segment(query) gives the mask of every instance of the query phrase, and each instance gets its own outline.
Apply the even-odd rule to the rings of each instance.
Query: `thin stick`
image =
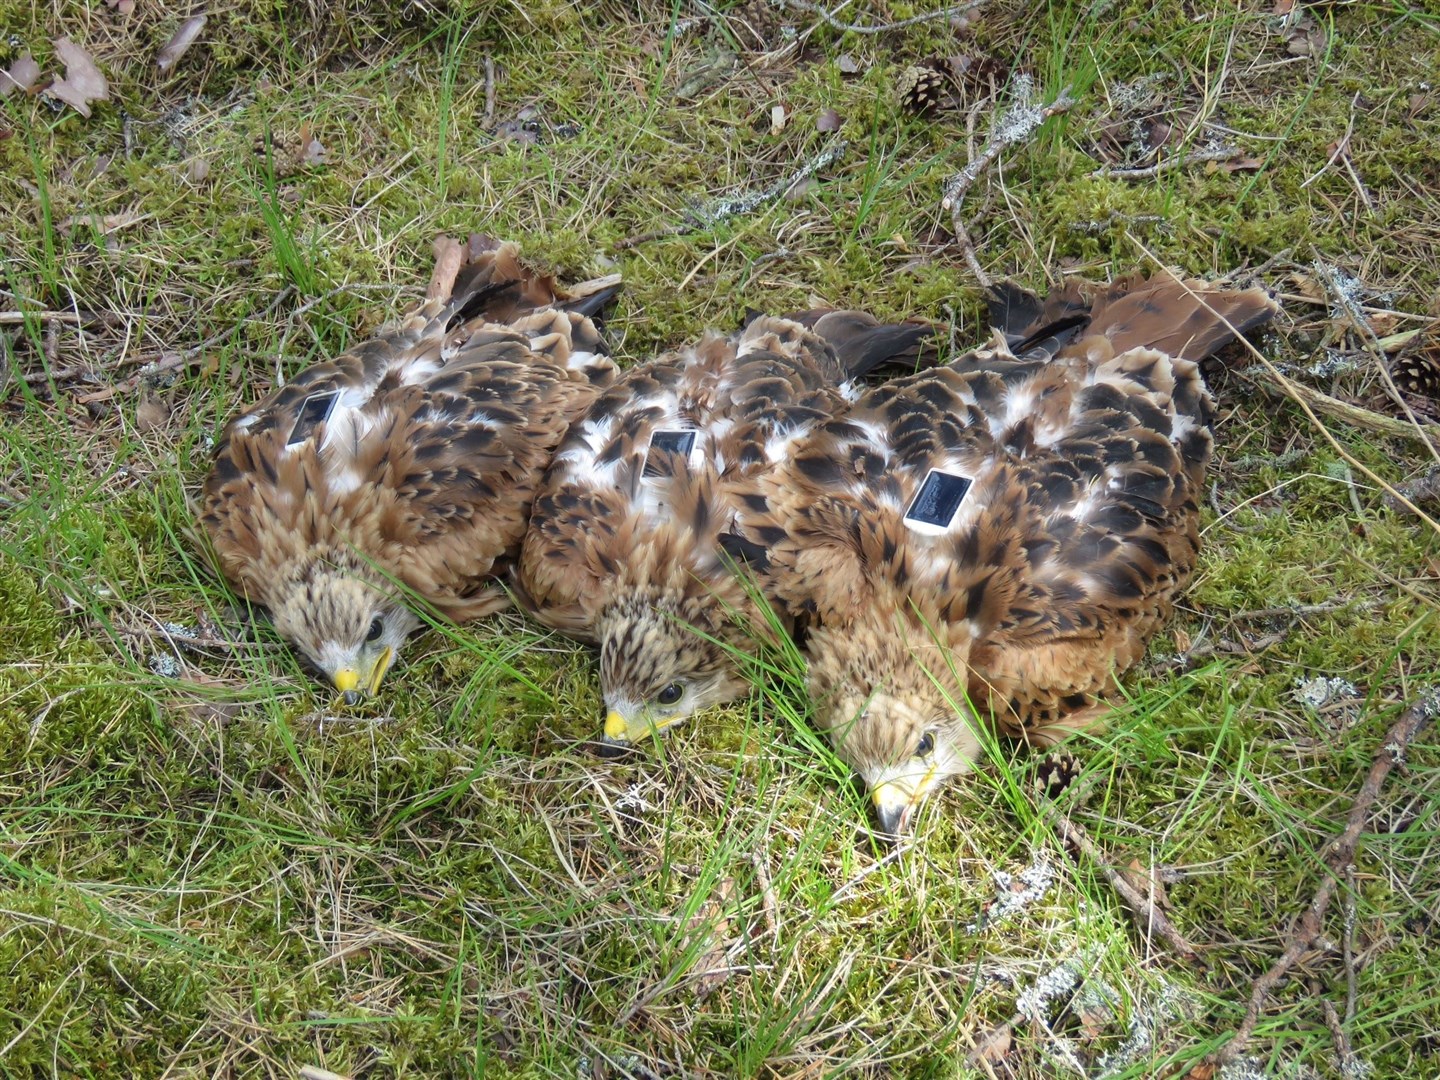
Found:
[[[819,16],[821,20],[833,29],[864,35],[874,35],[957,15],[968,15],[979,8],[979,2],[959,5],[885,24],[848,24],[839,21],[834,14],[810,0],[777,0],[781,6],[805,11]],[[836,8],[836,13],[849,4],[848,0]]]
[[[1096,170],[1090,174],[1092,178],[1135,180],[1152,178],[1167,170],[1181,168],[1190,165],[1230,159],[1236,156],[1237,151],[1233,147],[1222,146],[1213,148],[1195,151],[1184,155],[1172,155],[1162,159],[1151,166],[1134,168],[1103,168]]]
[[[1137,887],[1127,874],[1111,864],[1083,827],[1047,803],[1041,807],[1045,818],[1067,846],[1093,864],[1102,874],[1125,904],[1144,939],[1148,942],[1158,933],[1180,958],[1198,966],[1204,966],[1197,950],[1178,930],[1169,919],[1142,890]]]
[[[1014,99],[995,121],[989,139],[979,155],[971,157],[966,165],[946,181],[942,194],[941,209],[951,211],[952,230],[968,266],[982,287],[989,288],[994,282],[980,265],[962,212],[964,196],[977,179],[995,163],[1006,149],[1028,138],[1050,117],[1066,111],[1075,103],[1068,86],[1062,89],[1050,103],[1041,105],[1035,101],[1033,80],[1023,74],[1014,79]]]
[[[1335,875],[1353,864],[1364,825],[1390,771],[1403,757],[1406,748],[1423,726],[1440,712],[1440,693],[1431,693],[1408,706],[1389,730],[1377,751],[1364,781],[1351,806],[1343,833],[1326,848],[1325,866],[1327,873],[1311,902],[1292,930],[1290,944],[1271,968],[1255,980],[1246,1013],[1234,1036],[1214,1057],[1217,1064],[1234,1062],[1246,1050],[1268,997],[1305,953],[1313,947],[1321,935],[1325,915],[1339,880]]]
[[[493,125],[496,104],[495,91],[495,66],[492,54],[487,50],[484,56],[484,82],[485,102],[482,120],[482,126],[489,131]]]

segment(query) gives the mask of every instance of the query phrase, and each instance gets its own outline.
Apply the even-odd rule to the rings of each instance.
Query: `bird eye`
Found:
[[[366,642],[370,643],[378,640],[383,631],[383,624],[381,618],[377,617],[371,623],[366,636]]]
[[[920,740],[916,747],[915,756],[919,757],[923,756],[927,756],[933,752],[934,746],[934,739],[932,733],[926,733]]]
[[[664,687],[657,696],[657,700],[659,704],[668,706],[677,703],[681,698],[683,694],[683,689],[679,683],[673,683]]]

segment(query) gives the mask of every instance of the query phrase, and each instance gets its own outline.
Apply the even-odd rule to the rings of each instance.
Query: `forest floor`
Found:
[[[0,1024],[4,1076],[367,1076],[1419,1077],[1440,1075],[1440,751],[1429,728],[1404,753],[1387,731],[1440,681],[1440,554],[1435,523],[1402,507],[1438,462],[1432,397],[1395,402],[1385,380],[1440,379],[1440,17],[1402,2],[993,1],[965,14],[863,33],[934,7],[857,2],[830,19],[804,0],[698,3],[214,4],[189,49],[165,48],[183,24],[161,4],[0,1],[0,66],[34,82],[0,100]],[[812,736],[803,705],[781,687],[697,719],[633,762],[601,762],[586,749],[601,720],[593,656],[510,615],[418,638],[374,702],[346,712],[271,634],[249,627],[194,552],[189,504],[226,417],[311,362],[360,339],[423,295],[435,236],[480,231],[520,241],[529,259],[574,279],[621,271],[626,285],[608,333],[626,363],[763,310],[835,304],[945,323],[957,349],[985,339],[983,293],[941,203],[943,187],[1032,101],[1043,106],[1067,88],[1075,103],[989,161],[959,201],[981,273],[1041,288],[1072,276],[1101,281],[1158,265],[1270,287],[1284,306],[1278,323],[1211,375],[1221,406],[1200,570],[1172,626],[1156,640],[1105,733],[1077,740],[1085,771],[1052,809],[1032,794],[1037,756],[1000,741],[978,773],[926,805],[911,839],[893,850],[870,840],[864,797]],[[1164,912],[1196,956],[1138,924],[1111,881],[1116,867]],[[903,108],[905,70],[933,59],[948,71],[933,115]],[[1364,829],[1353,864],[1333,851],[1372,763],[1404,757],[1355,812]],[[1293,963],[1247,1025],[1254,984],[1289,948]],[[1086,830],[1085,851],[1057,839],[1070,822]]]

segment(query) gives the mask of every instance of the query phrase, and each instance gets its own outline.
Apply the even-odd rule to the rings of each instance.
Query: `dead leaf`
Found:
[[[777,104],[770,109],[771,130],[771,134],[779,134],[783,129],[785,125],[787,117],[787,112],[784,106]]]
[[[75,215],[64,218],[58,224],[59,229],[67,229],[79,224],[88,224],[97,228],[103,236],[129,227],[146,219],[149,215],[143,214],[137,209],[133,207],[127,210],[97,218],[89,214]]]
[[[170,407],[158,394],[146,393],[137,406],[135,420],[137,429],[141,431],[151,431],[165,426],[170,416]]]
[[[136,0],[105,0],[107,6],[114,10],[123,16],[127,16],[134,12],[136,4]]]
[[[692,927],[708,937],[708,947],[697,959],[692,969],[695,980],[695,997],[697,1002],[702,1001],[727,981],[733,973],[728,962],[730,924],[724,913],[734,892],[734,879],[725,877],[718,885],[716,898],[706,902],[691,920]]]
[[[1013,1040],[1011,1027],[1007,1024],[986,1032],[976,1049],[975,1054],[978,1058],[992,1064],[999,1064],[1010,1051]]]
[[[161,48],[156,58],[156,68],[163,72],[173,67],[198,38],[206,23],[206,15],[200,14],[187,19],[182,22],[166,45]]]
[[[186,167],[186,178],[190,183],[198,185],[208,178],[210,171],[210,165],[204,157],[197,157],[190,160]]]
[[[319,140],[312,137],[301,142],[300,160],[302,164],[311,165],[322,165],[326,162],[328,151]]]
[[[54,40],[56,54],[65,64],[66,72],[64,78],[56,78],[44,92],[49,95],[72,106],[83,116],[88,118],[91,114],[90,102],[109,100],[108,83],[88,52],[65,37]]]
[[[1243,171],[1258,171],[1264,166],[1263,158],[1240,156],[1220,163],[1221,169],[1228,173]]]
[[[1190,634],[1182,628],[1176,627],[1173,631],[1173,636],[1177,652],[1181,654],[1189,654],[1193,644]]]
[[[1169,911],[1171,906],[1164,886],[1158,874],[1147,868],[1137,859],[1132,859],[1123,872],[1141,893],[1149,898],[1159,909]]]
[[[1294,56],[1318,58],[1324,54],[1327,42],[1325,29],[1307,15],[1295,22],[1286,34],[1286,44],[1287,52]]]
[[[1294,7],[1294,0],[1275,0],[1272,10],[1272,14],[1276,16],[1286,16],[1290,14]]]
[[[821,112],[817,120],[817,131],[824,133],[838,132],[842,125],[842,120],[838,112],[833,109],[826,109]]]
[[[855,76],[861,73],[861,66],[852,55],[847,53],[841,55],[836,62],[836,67],[841,74],[847,76]]]
[[[1212,1080],[1216,1072],[1216,1067],[1213,1063],[1207,1062],[1202,1062],[1191,1069],[1185,1076],[1184,1080]]]
[[[20,55],[5,72],[0,72],[0,100],[16,90],[29,91],[40,74],[39,66],[34,62],[29,53],[25,52]]]

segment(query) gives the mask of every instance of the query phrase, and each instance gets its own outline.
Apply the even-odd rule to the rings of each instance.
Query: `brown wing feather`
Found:
[[[1135,662],[1193,570],[1198,547],[1197,496],[1210,451],[1210,403],[1193,360],[1231,340],[1230,328],[1247,329],[1272,315],[1276,306],[1261,291],[1226,292],[1195,282],[1159,281],[1116,285],[1086,313],[1074,289],[1044,301],[1011,297],[1008,340],[1031,344],[1019,357],[1001,340],[939,369],[892,381],[868,392],[841,416],[819,427],[784,467],[764,477],[765,512],[754,517],[755,526],[784,534],[772,552],[779,594],[795,612],[810,612],[822,626],[887,625],[883,611],[903,611],[940,634],[971,673],[970,693],[1010,727],[1047,732],[1092,712],[1095,697],[1111,688],[1113,673]],[[933,536],[906,526],[905,511],[932,468],[970,479],[971,486],[948,528]],[[842,648],[842,634],[822,635],[827,648]],[[838,671],[842,666],[822,656],[816,666]]]

